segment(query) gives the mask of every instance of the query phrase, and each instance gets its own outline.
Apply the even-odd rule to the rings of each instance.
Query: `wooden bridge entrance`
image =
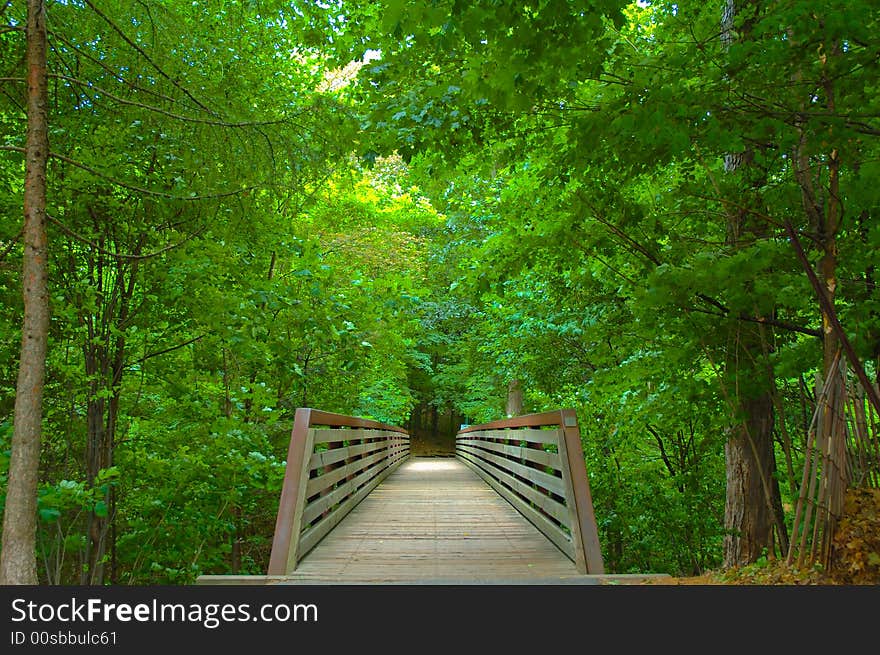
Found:
[[[457,435],[455,457],[410,457],[408,435],[401,429],[371,421],[300,408],[294,425],[267,576],[201,576],[197,584],[262,583],[338,584],[391,583],[551,583],[641,582],[646,576],[606,576],[604,571],[576,417],[571,409],[533,415],[466,428]]]
[[[573,562],[472,471],[455,458],[419,458],[409,458],[379,486],[287,575],[303,582],[323,582],[344,581],[348,583],[414,581],[464,581],[569,576],[578,574]]]

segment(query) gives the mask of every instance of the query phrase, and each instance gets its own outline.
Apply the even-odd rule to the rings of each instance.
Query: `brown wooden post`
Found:
[[[576,566],[589,574],[605,574],[589,483],[576,413],[573,409],[562,409],[560,413],[561,436],[559,445],[560,455],[569,472],[572,491],[571,506],[573,511],[572,524],[572,531],[576,548]]]
[[[287,458],[285,474],[279,505],[268,571],[268,575],[285,575],[296,568],[303,507],[305,503],[305,488],[308,481],[309,464],[313,448],[310,429],[312,410],[308,408],[300,408],[296,411]]]

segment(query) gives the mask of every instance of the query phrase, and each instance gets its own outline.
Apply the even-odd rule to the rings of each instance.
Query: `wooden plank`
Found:
[[[604,566],[598,534],[589,482],[577,418],[575,410],[567,409],[560,412],[563,418],[563,437],[560,441],[560,450],[569,462],[568,469],[571,475],[572,497],[571,505],[576,508],[577,523],[572,526],[579,534],[580,548],[584,555],[584,567],[578,571],[593,574],[604,574]]]
[[[524,415],[495,421],[479,425],[470,426],[460,431],[460,433],[466,433],[474,431],[497,429],[505,429],[527,427],[554,426],[562,426],[560,411],[556,410],[537,414]]]
[[[456,451],[463,450],[481,458],[492,462],[504,470],[512,472],[521,477],[536,483],[545,489],[554,493],[561,497],[565,498],[565,488],[562,478],[550,475],[544,472],[470,446],[456,447]]]
[[[551,515],[562,526],[570,529],[572,517],[570,508],[507,473],[493,464],[469,456],[468,459],[479,465],[487,473],[503,484],[509,490],[505,494],[516,493],[525,500],[534,503]],[[466,452],[470,455],[474,454],[460,448],[459,454]]]
[[[558,452],[550,452],[540,449],[504,444],[477,439],[459,438],[455,444],[475,446],[516,458],[523,459],[561,471],[562,467],[561,461]]]
[[[407,435],[406,431],[402,428],[393,426],[369,419],[332,413],[310,408],[299,408],[308,412],[310,416],[310,421],[309,426],[324,426],[337,427],[342,426],[364,428],[386,431],[393,431]]]
[[[587,573],[587,563],[579,520],[576,495],[572,478],[568,446],[564,437],[560,442],[559,451],[566,464],[562,472],[562,476],[565,486],[565,492],[569,513],[568,524],[572,530],[573,549],[575,565],[580,573]]]
[[[544,429],[511,429],[509,430],[483,430],[471,432],[461,432],[457,438],[477,439],[499,439],[551,445],[557,445],[562,430]]]
[[[563,572],[540,577],[533,577],[527,580],[517,576],[507,579],[496,577],[485,579],[478,575],[469,578],[459,577],[452,579],[422,579],[426,582],[440,584],[454,583],[459,585],[500,584],[526,583],[540,585],[625,585],[670,584],[675,580],[668,574],[634,574],[574,575]],[[315,584],[338,584],[338,578],[331,573],[328,575],[294,572],[288,575],[279,576],[259,575],[202,575],[197,577],[195,584],[202,586],[218,585],[249,586]],[[363,577],[356,577],[352,575],[346,576],[346,583],[363,583],[376,582],[375,577],[368,572]]]

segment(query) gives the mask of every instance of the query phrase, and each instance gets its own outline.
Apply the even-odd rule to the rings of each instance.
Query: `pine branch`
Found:
[[[119,83],[133,90],[146,94],[173,104],[177,103],[176,99],[152,89],[140,86],[127,80],[105,62],[79,47],[60,34],[55,32],[49,32],[53,39],[56,39],[84,58],[95,64],[102,69],[113,79]],[[74,72],[72,67],[65,61],[61,53],[52,45],[52,49],[58,56],[65,68],[72,73]]]
[[[183,122],[195,123],[228,128],[242,128],[282,124],[284,120],[230,122],[213,119],[191,117],[167,111],[155,106],[124,99],[92,83],[72,77],[63,75],[50,75],[50,77],[70,82],[95,91],[123,105],[135,107],[159,114]]]
[[[128,37],[120,27],[105,14],[98,9],[91,0],[84,0],[85,4],[87,5],[119,35],[123,40],[140,54],[161,76],[165,78],[176,88],[180,91],[201,109],[210,114],[216,116],[220,114],[212,110],[193,96],[190,91],[180,84],[167,73],[156,63],[152,59],[141,47]]]
[[[95,251],[108,256],[119,260],[140,261],[155,258],[188,242],[205,232],[207,228],[204,227],[187,236],[182,240],[164,247],[156,251],[146,254],[127,254],[109,251],[71,229],[65,225],[59,220],[47,213],[47,218],[63,232],[74,239],[87,245]]]
[[[211,194],[182,196],[152,190],[130,184],[102,173],[94,168],[83,163],[58,153],[49,152],[49,157],[69,164],[94,175],[114,185],[142,195],[180,201],[198,201],[218,199],[234,196],[254,191],[258,186],[253,185],[233,190]],[[21,147],[5,145],[0,145],[0,151],[8,151],[24,153],[25,149]]]

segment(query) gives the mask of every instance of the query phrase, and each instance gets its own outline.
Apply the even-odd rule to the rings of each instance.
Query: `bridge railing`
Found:
[[[362,500],[410,454],[409,435],[403,429],[374,421],[301,407],[295,415],[268,570],[268,575],[285,575],[295,570],[299,561]]]
[[[521,416],[465,428],[456,435],[456,456],[471,468],[571,559],[581,573],[602,574],[604,570],[592,501],[576,414],[573,410],[565,409],[544,413]]]

